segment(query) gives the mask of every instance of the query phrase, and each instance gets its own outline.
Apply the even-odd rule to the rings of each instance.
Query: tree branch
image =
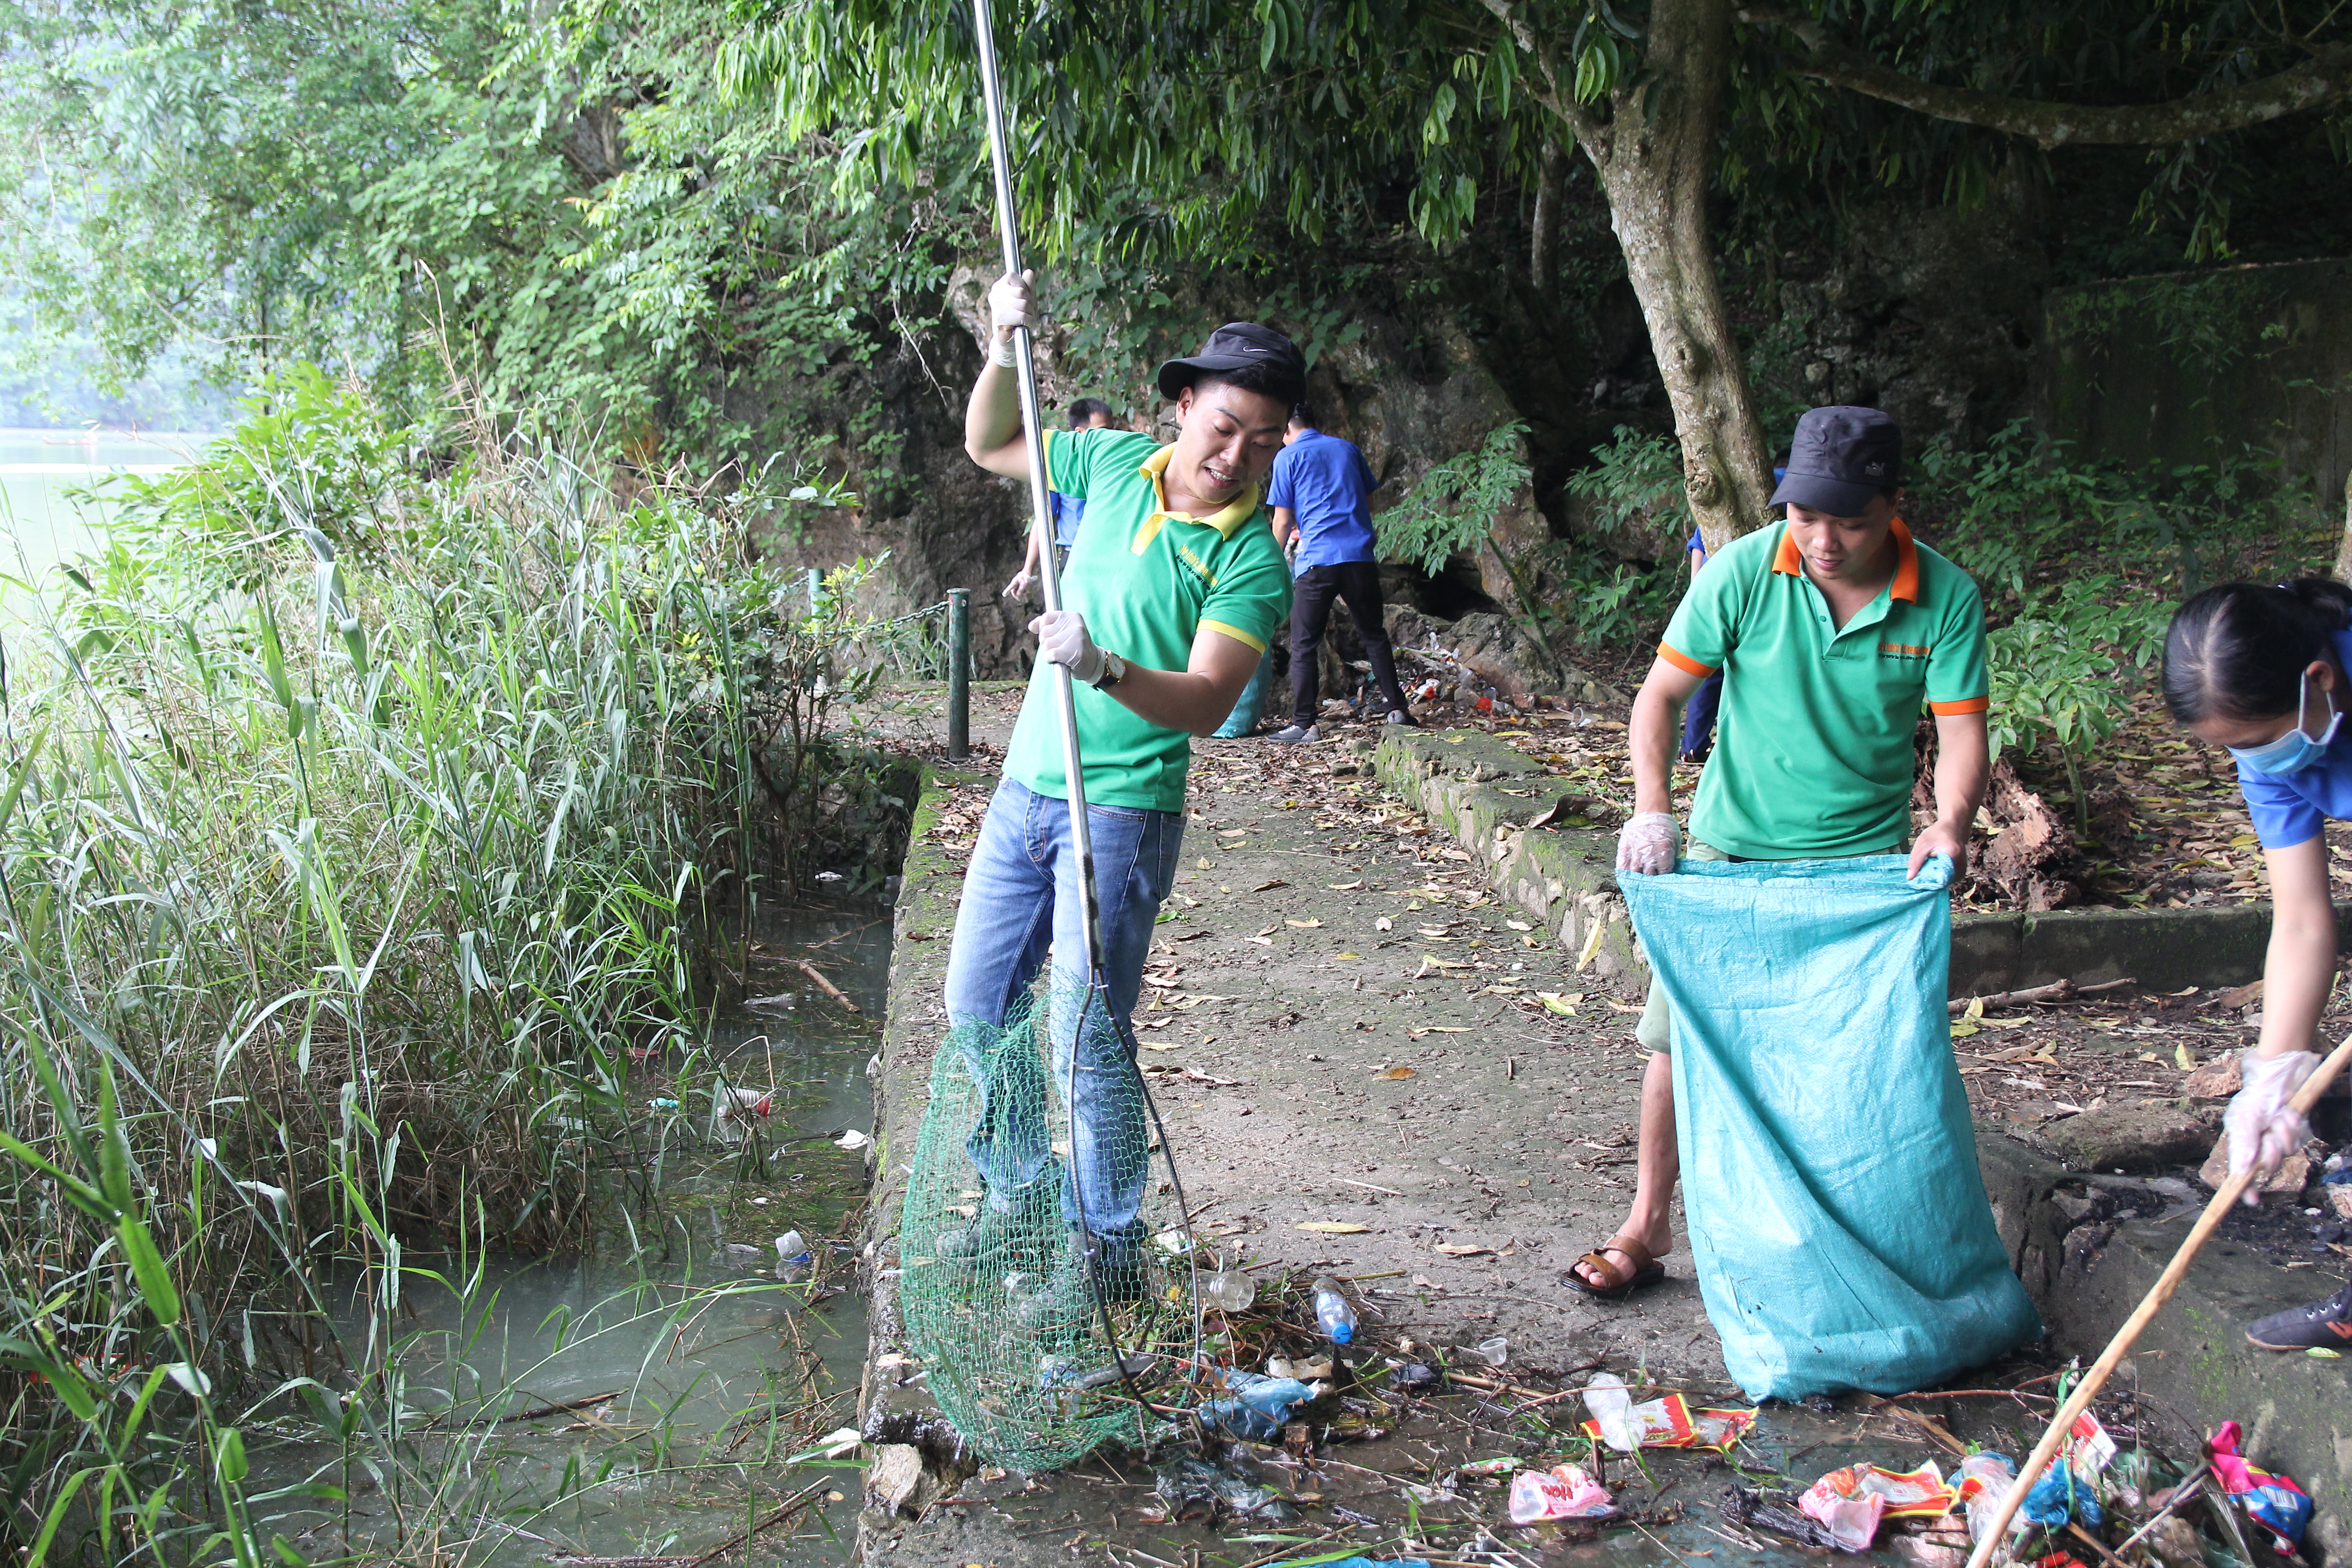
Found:
[[[1555,47],[1539,37],[1517,0],[1482,0],[1483,5],[1501,22],[1517,46],[1533,58],[1543,85],[1526,84],[1529,96],[1564,122],[1588,154],[1596,156],[1606,127],[1599,116],[1575,99],[1572,82],[1563,88]]]
[[[1804,45],[1805,56],[1790,64],[1797,73],[1931,116],[2027,138],[2047,150],[2068,144],[2156,145],[2221,134],[2338,100],[2352,92],[2352,45],[2330,45],[2302,64],[2270,76],[2225,89],[2155,104],[2105,107],[2037,101],[1928,83],[1895,71],[1829,37],[1818,22],[1758,5],[1746,5],[1738,13],[1744,23],[1783,28]]]

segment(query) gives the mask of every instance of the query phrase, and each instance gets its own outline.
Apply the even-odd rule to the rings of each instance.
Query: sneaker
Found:
[[[1390,709],[1386,714],[1384,721],[1386,725],[1400,726],[1419,727],[1419,721],[1407,710],[1401,709]]]
[[[2251,1324],[2245,1333],[2248,1342],[2259,1348],[2276,1351],[2307,1350],[2317,1346],[2341,1350],[2352,1344],[2352,1286],[2347,1286],[2332,1297],[2266,1316]]]
[[[1275,742],[1286,744],[1313,743],[1319,741],[1319,730],[1314,725],[1303,726],[1294,723],[1270,734],[1268,738]]]

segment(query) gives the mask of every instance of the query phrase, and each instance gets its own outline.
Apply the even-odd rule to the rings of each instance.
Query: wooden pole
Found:
[[[2064,1439],[2076,1416],[2088,1407],[2131,1345],[2169,1300],[2200,1247],[2253,1178],[2252,1167],[2231,1174],[2224,1181],[2157,1281],[2084,1376],[2074,1392],[2058,1409],[2042,1440],[2023,1465],[1983,1537],[1976,1542],[1966,1568],[1985,1568],[2002,1542],[2024,1499]],[[2292,1108],[2305,1115],[2335,1078],[2352,1058],[2352,1037],[2348,1037],[2314,1071],[2292,1099]]]

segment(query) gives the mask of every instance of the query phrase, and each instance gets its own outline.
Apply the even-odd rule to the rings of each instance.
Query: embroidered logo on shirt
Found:
[[[1881,654],[1900,658],[1927,658],[1931,651],[1928,647],[1883,642],[1878,646]]]
[[[1198,575],[1208,587],[1214,588],[1216,584],[1216,574],[1196,555],[1188,544],[1179,543],[1176,548],[1177,556]]]

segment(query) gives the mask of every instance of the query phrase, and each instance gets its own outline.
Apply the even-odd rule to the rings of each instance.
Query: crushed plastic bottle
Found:
[[[1337,1344],[1345,1345],[1350,1342],[1357,1321],[1356,1313],[1336,1283],[1327,1277],[1316,1279],[1311,1287],[1313,1305],[1319,1329]]]
[[[813,1259],[812,1251],[798,1230],[790,1230],[775,1238],[774,1245],[780,1263],[787,1267],[808,1267]]]
[[[1237,1269],[1221,1269],[1202,1276],[1202,1292],[1210,1302],[1226,1312],[1237,1312],[1247,1309],[1255,1298],[1256,1285],[1247,1275]]]
[[[657,1111],[677,1111],[681,1108],[679,1100],[672,1098],[655,1098],[649,1101],[649,1109]]]

